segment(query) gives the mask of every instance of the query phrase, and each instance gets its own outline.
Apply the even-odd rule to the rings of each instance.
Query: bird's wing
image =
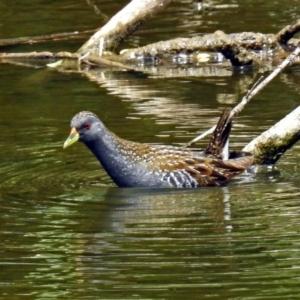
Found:
[[[156,161],[157,167],[166,174],[164,179],[168,179],[173,178],[180,182],[190,181],[191,182],[196,181],[198,186],[218,186],[223,184],[230,179],[240,174],[252,164],[253,160],[253,156],[245,156],[239,158],[222,161],[222,160],[205,157],[173,157],[169,161],[168,159]]]

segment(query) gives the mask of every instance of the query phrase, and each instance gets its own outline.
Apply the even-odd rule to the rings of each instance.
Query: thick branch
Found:
[[[300,106],[293,111],[283,119],[249,143],[248,145],[244,147],[243,151],[253,152],[255,159],[255,164],[275,164],[283,154],[295,144],[300,138]]]
[[[127,50],[122,55],[122,59],[134,59],[141,56],[164,57],[180,53],[193,53],[198,51],[215,52],[220,52],[236,66],[251,64],[255,58],[252,53],[246,49],[255,50],[261,49],[267,44],[270,48],[275,47],[277,42],[273,35],[265,35],[258,33],[241,33],[233,35],[228,35],[221,31],[216,31],[215,33],[189,38],[178,38],[166,41],[157,42],[146,46]]]
[[[133,0],[119,12],[114,16],[97,32],[78,50],[78,53],[84,55],[88,53],[92,53],[97,55],[104,50],[111,50],[117,46],[126,37],[133,32],[148,18],[156,13],[162,9],[172,1],[170,0]],[[101,40],[103,40],[103,49],[100,48]]]

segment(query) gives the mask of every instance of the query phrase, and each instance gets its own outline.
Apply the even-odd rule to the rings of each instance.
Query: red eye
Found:
[[[84,126],[85,129],[89,130],[91,126],[91,124],[89,123],[85,123]]]

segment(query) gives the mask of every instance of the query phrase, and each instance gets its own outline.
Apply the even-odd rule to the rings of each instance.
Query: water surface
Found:
[[[232,181],[227,187],[190,190],[178,190],[118,189],[112,182],[90,153],[80,144],[62,151],[62,145],[69,132],[69,121],[80,110],[89,110],[98,114],[110,130],[125,138],[142,142],[177,144],[188,142],[199,131],[206,130],[215,124],[222,109],[236,104],[261,74],[256,74],[255,70],[241,74],[228,69],[226,73],[201,76],[175,76],[163,79],[143,73],[97,70],[88,74],[62,73],[46,68],[32,68],[19,65],[1,64],[0,115],[0,225],[0,299],[227,299],[297,299],[299,292],[300,199],[299,170],[299,149],[297,145],[280,160],[276,171],[264,171],[258,175],[249,174]],[[198,33],[209,33],[219,29],[226,32],[253,31],[274,33],[299,17],[298,1],[290,1],[288,6],[280,1],[267,2],[249,1],[215,1],[215,5],[202,12],[197,11],[192,1],[176,1],[167,10],[150,21],[125,43],[125,48],[178,36],[192,36]],[[2,38],[9,38],[97,28],[124,5],[126,1],[95,1],[96,8],[84,2],[68,1],[21,1],[17,5],[3,0],[0,5],[4,13],[1,20],[0,33]],[[231,143],[233,148],[240,149],[253,138],[298,106],[299,98],[298,92],[299,70],[297,66],[284,72],[256,97],[239,117],[232,134]],[[5,51],[14,52],[41,50],[62,51],[76,51],[84,41],[78,40],[26,46],[5,47]]]

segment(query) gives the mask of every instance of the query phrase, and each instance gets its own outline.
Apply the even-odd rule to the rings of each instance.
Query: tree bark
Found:
[[[117,47],[123,39],[135,31],[143,22],[156,13],[161,10],[172,1],[170,0],[133,0],[113,17],[98,31],[77,51],[83,56],[87,54],[95,54],[101,56],[104,51],[110,51]],[[103,43],[103,46],[100,45]]]
[[[253,140],[249,144],[244,147],[243,151],[247,151],[253,153],[255,160],[254,164],[263,165],[272,165],[276,163],[284,153],[294,145],[300,138],[300,105],[297,108],[269,129]]]

